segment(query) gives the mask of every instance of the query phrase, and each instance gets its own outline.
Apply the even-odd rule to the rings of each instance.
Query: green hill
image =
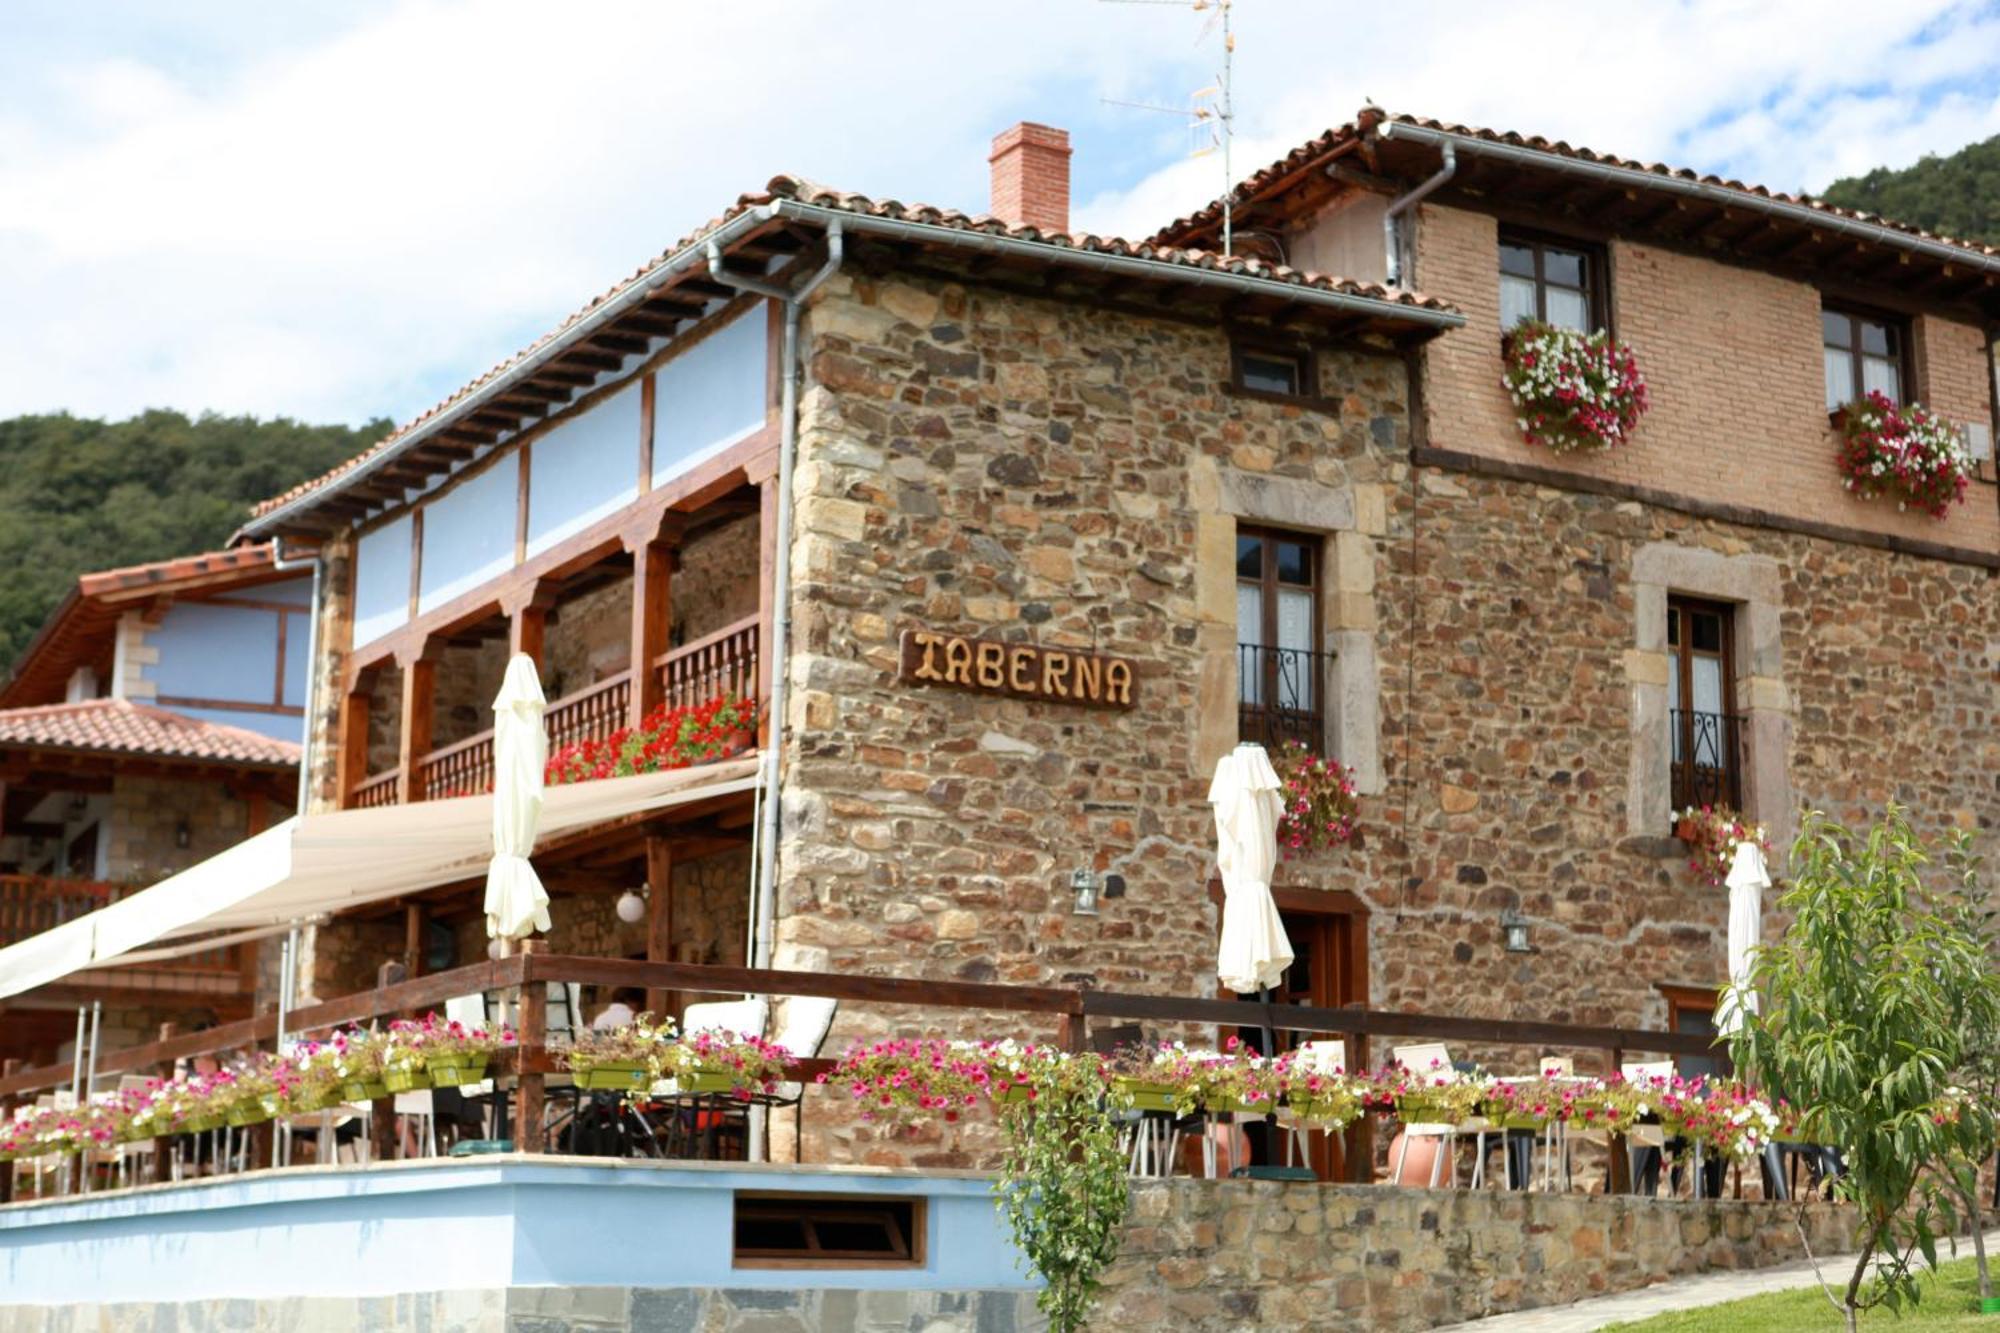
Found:
[[[248,506],[319,474],[385,435],[391,423],[377,420],[358,428],[208,415],[192,420],[178,412],[156,410],[116,423],[58,414],[0,419],[0,619],[0,663],[10,666],[79,574],[217,548],[245,520]]]
[[[1911,166],[1900,170],[1878,168],[1863,175],[1834,181],[1822,195],[1826,202],[1876,214],[1954,238],[2000,245],[2000,135],[1945,156],[1927,155]]]

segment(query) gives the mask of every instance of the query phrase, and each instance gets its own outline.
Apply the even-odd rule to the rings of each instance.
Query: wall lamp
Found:
[[[1530,937],[1530,922],[1511,907],[1502,911],[1500,920],[1505,950],[1510,953],[1529,953],[1534,952]]]
[[[1080,868],[1072,872],[1070,886],[1075,895],[1071,914],[1078,916],[1099,916],[1100,899],[1123,897],[1126,885],[1124,877],[1116,873],[1107,874],[1100,878],[1090,868]]]

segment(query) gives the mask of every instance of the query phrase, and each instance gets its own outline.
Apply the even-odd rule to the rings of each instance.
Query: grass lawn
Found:
[[[1800,1331],[1844,1329],[1844,1321],[1817,1287],[1795,1289],[1606,1327],[1628,1333],[1794,1333]],[[2000,1315],[1978,1314],[1976,1273],[1971,1258],[1944,1263],[1935,1277],[1926,1277],[1921,1303],[1900,1317],[1882,1310],[1862,1315],[1862,1327],[1884,1330],[1983,1330],[2000,1333]],[[2000,1268],[1995,1269],[1996,1293],[2000,1293]]]

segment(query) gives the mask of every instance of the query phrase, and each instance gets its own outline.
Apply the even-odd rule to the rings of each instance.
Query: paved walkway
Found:
[[[1760,1270],[1726,1271],[1675,1279],[1621,1295],[1595,1298],[1568,1305],[1500,1315],[1438,1329],[1432,1333],[1590,1333],[1607,1325],[1779,1291],[1816,1285],[1812,1264],[1803,1260]],[[1828,1273],[1845,1276],[1852,1255],[1822,1256],[1821,1263]],[[1984,1238],[1989,1256],[2000,1253],[2000,1231],[1993,1231]],[[1970,1257],[1969,1241],[1959,1246],[1958,1257]],[[1838,1328],[1838,1321],[1829,1306],[1828,1328]],[[1941,1246],[1940,1261],[1946,1257],[1945,1247]]]

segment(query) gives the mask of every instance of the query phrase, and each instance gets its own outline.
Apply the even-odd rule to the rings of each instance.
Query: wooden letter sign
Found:
[[[1128,709],[1133,705],[1134,670],[1128,659],[948,634],[922,629],[905,629],[902,634],[900,678],[906,682],[950,686],[980,692],[1079,705]]]

